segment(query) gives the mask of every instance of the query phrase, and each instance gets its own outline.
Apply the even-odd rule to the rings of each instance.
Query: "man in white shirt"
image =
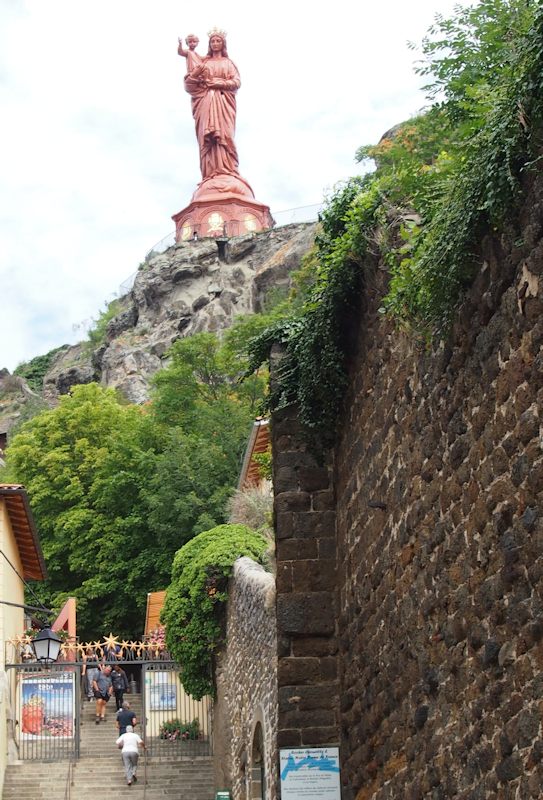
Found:
[[[127,783],[128,786],[137,781],[137,766],[139,754],[138,751],[138,745],[142,745],[144,749],[147,749],[143,741],[133,730],[133,725],[126,725],[126,732],[117,739],[116,743],[122,751],[122,758],[125,766]]]

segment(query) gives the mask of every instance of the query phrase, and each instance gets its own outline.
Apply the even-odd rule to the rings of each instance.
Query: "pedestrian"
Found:
[[[125,672],[118,663],[113,666],[113,671],[111,676],[116,700],[116,710],[118,711],[122,708],[124,691],[130,692],[128,679]]]
[[[86,689],[89,702],[94,698],[94,689],[93,684],[94,678],[97,673],[100,670],[98,658],[94,650],[91,648],[83,657],[84,663],[82,672],[86,679]]]
[[[102,670],[97,672],[93,680],[94,695],[96,699],[96,724],[106,719],[106,705],[113,691],[113,687],[111,677],[111,665],[105,665]]]
[[[129,701],[124,701],[122,705],[122,710],[117,712],[116,726],[119,730],[119,735],[124,734],[128,725],[130,725],[134,728],[137,723],[137,719],[135,715],[131,710]]]
[[[139,754],[138,749],[138,745],[142,745],[145,750],[148,748],[138,734],[134,733],[132,725],[127,725],[126,732],[117,739],[116,743],[122,751],[122,758],[124,763],[126,774],[127,785],[129,786],[133,783],[137,782],[137,767]]]

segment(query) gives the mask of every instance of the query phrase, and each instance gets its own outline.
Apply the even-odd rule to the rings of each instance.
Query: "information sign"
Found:
[[[281,800],[341,800],[340,784],[339,749],[333,747],[323,748],[284,749],[280,751]]]

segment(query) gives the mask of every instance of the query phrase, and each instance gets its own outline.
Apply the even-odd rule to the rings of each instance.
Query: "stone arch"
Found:
[[[265,742],[264,731],[264,716],[262,707],[260,705],[256,710],[253,720],[252,731],[250,761],[250,789],[249,796],[250,800],[266,800]]]

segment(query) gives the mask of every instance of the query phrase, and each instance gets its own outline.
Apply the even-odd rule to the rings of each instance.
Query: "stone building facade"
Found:
[[[523,234],[514,246],[493,235],[481,242],[480,268],[447,343],[429,353],[377,312],[386,287],[386,271],[377,270],[360,305],[351,366],[351,386],[345,399],[338,445],[323,468],[305,452],[294,408],[283,410],[272,421],[276,495],[279,745],[340,744],[343,800],[442,800],[526,800],[543,796],[543,749],[541,723],[543,708],[543,443],[541,420],[543,396],[543,177],[532,183],[519,219]]]
[[[277,787],[276,763],[277,701],[277,647],[275,601],[275,577],[247,556],[236,560],[229,588],[226,616],[226,646],[216,659],[216,696],[214,714],[215,785],[217,789],[231,790],[232,800],[258,800],[276,797]]]

